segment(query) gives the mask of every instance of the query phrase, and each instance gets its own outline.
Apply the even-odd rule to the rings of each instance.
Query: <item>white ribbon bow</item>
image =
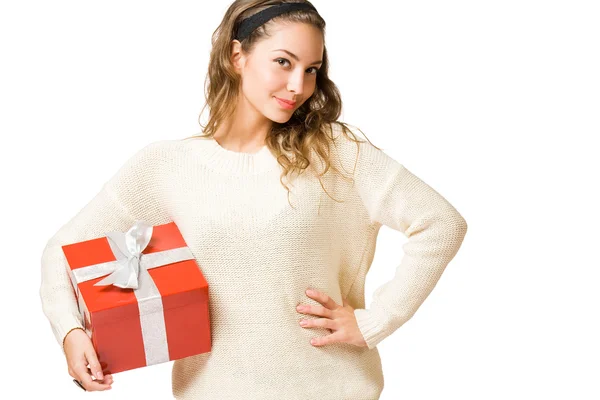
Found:
[[[151,239],[153,231],[153,226],[148,224],[143,221],[137,221],[126,233],[118,232],[111,232],[106,234],[107,240],[112,241],[115,246],[110,246],[113,248],[117,262],[116,270],[100,281],[94,284],[94,286],[105,286],[111,284],[121,288],[129,288],[136,289],[140,286],[138,281],[140,274],[140,258],[144,249],[147,247]]]

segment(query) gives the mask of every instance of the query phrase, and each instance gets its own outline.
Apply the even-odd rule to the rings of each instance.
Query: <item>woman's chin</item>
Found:
[[[268,118],[274,122],[280,123],[281,124],[285,123],[289,121],[293,113],[289,112],[276,112],[268,116]]]

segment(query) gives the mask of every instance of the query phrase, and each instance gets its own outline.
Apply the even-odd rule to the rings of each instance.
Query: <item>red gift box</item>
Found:
[[[70,268],[70,275],[86,330],[92,341],[100,363],[106,363],[105,371],[112,374],[123,371],[165,362],[211,351],[211,341],[207,283],[191,252],[174,222],[153,226],[138,221],[127,233],[110,232],[104,237],[62,246]]]

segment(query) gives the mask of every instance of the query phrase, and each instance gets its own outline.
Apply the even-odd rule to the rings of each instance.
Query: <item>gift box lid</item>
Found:
[[[98,282],[105,278],[108,274],[82,282],[76,284],[95,323],[115,322],[120,319],[157,311],[161,311],[183,306],[200,301],[208,301],[208,285],[195,259],[189,259],[151,268],[146,271],[152,279],[152,283],[158,288],[157,296],[150,298],[137,298],[135,291],[140,289],[123,288],[112,285],[102,286],[93,286]],[[73,272],[77,269],[115,261],[117,259],[106,236],[62,246],[70,269],[72,281],[75,287],[75,276]],[[153,226],[151,239],[141,255],[156,253],[188,246],[174,221],[166,224]],[[159,310],[155,310],[151,307],[143,307],[141,303],[151,300],[155,303],[158,295],[162,300],[162,306]]]

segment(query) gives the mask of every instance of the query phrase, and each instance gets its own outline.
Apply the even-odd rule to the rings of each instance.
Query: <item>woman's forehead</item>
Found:
[[[256,46],[264,53],[270,53],[285,50],[294,54],[302,61],[311,62],[321,60],[324,45],[322,35],[318,29],[309,25],[297,23],[299,24],[279,24],[284,26],[278,28],[277,30],[269,31],[271,36],[267,37]]]

